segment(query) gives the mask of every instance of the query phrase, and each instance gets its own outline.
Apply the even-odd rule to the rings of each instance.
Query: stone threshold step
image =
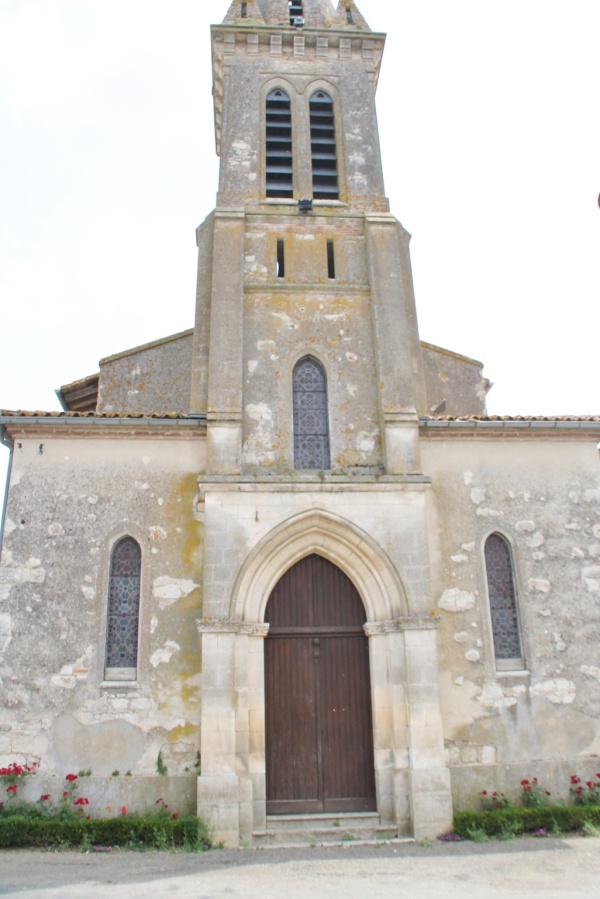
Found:
[[[267,817],[267,831],[301,830],[305,829],[310,830],[325,827],[339,829],[353,827],[382,827],[378,813],[367,812],[369,813],[319,814],[303,815],[280,815]]]
[[[253,849],[257,850],[282,849],[287,850],[313,848],[341,848],[348,849],[355,846],[378,846],[414,843],[415,839],[411,837],[396,837],[387,839],[383,838],[377,839],[359,839],[331,841],[320,841],[316,840],[312,841],[279,842],[275,841],[271,842],[258,839],[261,835],[256,834]]]

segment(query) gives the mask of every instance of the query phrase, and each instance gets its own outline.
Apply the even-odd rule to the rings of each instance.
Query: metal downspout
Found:
[[[5,522],[7,510],[9,488],[11,476],[14,445],[12,440],[8,435],[4,426],[0,424],[0,442],[9,449],[9,459],[7,471],[7,475],[4,498],[2,512],[0,519],[0,560],[1,556],[3,543]]]

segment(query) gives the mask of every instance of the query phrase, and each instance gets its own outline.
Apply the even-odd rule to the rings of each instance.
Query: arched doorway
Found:
[[[342,571],[323,557],[314,554],[306,557],[289,569],[274,588],[267,604],[265,619],[270,625],[265,647],[265,686],[267,797],[267,814],[372,811],[376,810],[370,675],[368,642],[363,629],[366,619],[364,607],[356,588]]]

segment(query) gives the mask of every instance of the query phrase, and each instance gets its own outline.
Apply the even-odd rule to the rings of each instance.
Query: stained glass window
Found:
[[[522,651],[511,549],[505,539],[500,534],[492,534],[487,540],[485,546],[485,557],[495,654],[497,662],[522,661]]]
[[[139,545],[132,537],[124,537],[114,547],[111,561],[109,595],[106,668],[108,677],[110,669],[127,669],[134,674],[137,664],[138,634],[141,566],[141,550]]]
[[[318,361],[311,357],[306,357],[297,363],[293,375],[294,460],[295,469],[309,469],[326,470],[330,468],[330,458],[328,420],[327,387],[325,371]]]

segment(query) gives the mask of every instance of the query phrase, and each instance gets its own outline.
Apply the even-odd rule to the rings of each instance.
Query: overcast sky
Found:
[[[488,397],[489,412],[501,414],[598,414],[598,355],[600,312],[600,109],[599,0],[358,0],[371,29],[389,33],[377,99],[387,191],[393,211],[410,233],[421,338],[485,361],[485,374],[496,384]],[[192,326],[195,290],[195,228],[214,207],[217,180],[212,111],[209,24],[223,19],[230,0],[0,0],[0,409],[58,409],[55,388],[97,371],[99,358]],[[0,448],[0,483],[7,453]]]

